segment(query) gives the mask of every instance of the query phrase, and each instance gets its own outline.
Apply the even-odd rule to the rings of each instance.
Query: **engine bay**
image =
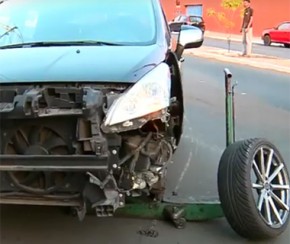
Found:
[[[1,143],[0,170],[1,181],[0,194],[2,203],[43,204],[67,206],[75,205],[82,206],[81,211],[85,211],[84,205],[95,209],[98,216],[112,216],[116,209],[124,206],[128,197],[138,197],[147,196],[156,201],[161,201],[165,189],[166,169],[176,147],[174,132],[179,120],[178,116],[172,116],[177,105],[173,97],[171,107],[141,117],[111,126],[105,125],[104,121],[108,111],[112,105],[130,86],[126,85],[65,85],[61,84],[37,85],[16,85],[1,85],[0,92]]]

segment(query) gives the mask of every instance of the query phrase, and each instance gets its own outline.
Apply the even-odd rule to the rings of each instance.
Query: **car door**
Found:
[[[283,39],[284,43],[290,44],[290,22],[286,22],[288,23],[285,23],[283,31]]]
[[[280,24],[271,34],[271,37],[272,41],[280,43],[284,43],[287,42],[288,37],[287,36],[287,30],[289,27],[289,23],[284,23]],[[288,33],[289,35],[289,30]]]
[[[279,28],[280,30],[281,26],[282,25],[278,25],[278,26],[274,28],[270,31],[270,35],[272,42],[280,42],[281,38],[280,34],[281,35]]]

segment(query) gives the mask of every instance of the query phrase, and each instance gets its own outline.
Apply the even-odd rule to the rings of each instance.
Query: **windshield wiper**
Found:
[[[0,49],[21,48],[25,48],[40,47],[61,46],[100,46],[104,45],[111,46],[123,46],[123,44],[111,42],[101,41],[86,40],[84,41],[73,41],[57,42],[53,41],[43,42],[29,42],[23,43],[13,44],[2,46],[0,46]]]
[[[12,32],[18,29],[18,28],[19,27],[16,26],[12,27],[8,29],[2,34],[0,36],[0,40],[2,38],[11,32]]]

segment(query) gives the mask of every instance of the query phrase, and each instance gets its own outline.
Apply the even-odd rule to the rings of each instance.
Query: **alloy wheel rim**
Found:
[[[279,228],[283,226],[286,222],[288,218],[289,212],[290,198],[289,177],[286,169],[285,164],[280,157],[276,154],[275,150],[269,147],[261,146],[256,152],[252,161],[251,176],[251,181],[253,192],[254,198],[256,202],[256,206],[259,213],[265,223],[269,226],[273,228]]]

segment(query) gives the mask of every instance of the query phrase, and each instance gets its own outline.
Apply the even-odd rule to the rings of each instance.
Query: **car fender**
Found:
[[[184,102],[183,98],[182,77],[180,67],[176,54],[174,52],[170,51],[167,56],[166,61],[166,62],[170,67],[172,71],[171,76],[171,83],[172,81],[171,88],[171,97],[176,97],[178,102],[178,109],[177,114],[179,118],[179,126],[177,126],[175,132],[176,144],[178,145],[180,141],[183,132]]]

